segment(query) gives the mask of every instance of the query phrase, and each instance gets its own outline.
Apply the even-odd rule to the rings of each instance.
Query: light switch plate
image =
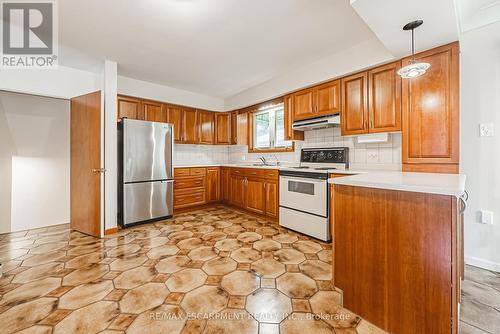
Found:
[[[481,123],[479,126],[479,132],[481,137],[489,137],[494,136],[494,124],[492,123]]]
[[[485,224],[493,224],[493,212],[484,210],[481,210],[480,213],[480,223]]]

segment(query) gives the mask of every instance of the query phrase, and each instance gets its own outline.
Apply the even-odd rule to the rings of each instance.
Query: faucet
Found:
[[[268,164],[267,163],[267,162],[264,156],[263,156],[259,157],[259,158],[264,165]]]
[[[278,158],[274,153],[273,155],[276,160],[276,165],[279,166],[280,166],[280,162]]]

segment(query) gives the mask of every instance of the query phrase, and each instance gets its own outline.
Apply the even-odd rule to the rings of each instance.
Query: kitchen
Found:
[[[371,60],[355,59],[360,50],[346,48],[327,69],[317,62],[318,72],[305,68],[306,73],[321,73],[297,82],[300,70],[252,88],[239,88],[221,103],[214,97],[162,85],[157,73],[149,72],[150,83],[131,69],[129,61],[105,60],[96,80],[83,80],[70,84],[64,72],[18,71],[15,78],[5,69],[1,94],[35,94],[69,101],[68,109],[69,215],[66,223],[55,222],[27,230],[15,229],[0,235],[2,271],[0,297],[0,319],[5,333],[26,330],[53,332],[205,332],[292,333],[304,332],[411,333],[495,333],[500,329],[495,288],[499,276],[492,256],[479,255],[473,236],[477,220],[485,221],[494,238],[493,212],[478,202],[477,171],[471,172],[471,138],[493,136],[491,117],[471,118],[473,96],[463,89],[481,81],[471,73],[472,60],[481,57],[469,46],[483,39],[485,51],[498,23],[484,27],[460,14],[463,25],[479,25],[441,39],[428,33],[437,21],[423,9],[420,15],[391,28],[400,33],[397,52],[371,5],[359,0],[351,4],[333,3],[305,7],[319,17],[322,10],[335,8],[351,20],[353,39],[365,33],[373,35]],[[35,83],[47,75],[65,86],[56,93]],[[198,8],[199,2],[172,2],[171,11]],[[64,13],[74,13],[76,2],[58,5]],[[63,29],[75,29],[65,17],[60,19]],[[61,68],[81,80],[88,75]],[[491,55],[483,59],[485,66],[496,63]],[[15,316],[36,308],[31,316]],[[11,127],[11,112],[6,112],[8,123]]]

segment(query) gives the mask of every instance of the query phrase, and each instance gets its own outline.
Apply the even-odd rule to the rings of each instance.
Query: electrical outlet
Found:
[[[484,210],[480,210],[480,217],[479,222],[482,224],[488,224],[492,225],[493,223],[493,212]]]
[[[492,123],[481,123],[479,126],[479,132],[481,137],[489,137],[494,136],[494,124]]]

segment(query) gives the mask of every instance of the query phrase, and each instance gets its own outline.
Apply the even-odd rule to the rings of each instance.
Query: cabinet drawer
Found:
[[[279,179],[279,172],[276,168],[276,170],[266,170],[265,173],[265,177],[266,179],[277,180]]]
[[[236,175],[244,175],[244,169],[242,168],[231,168],[231,174]]]
[[[202,176],[206,175],[206,168],[191,168],[190,170],[190,174],[191,176],[204,175]]]
[[[174,189],[182,189],[199,188],[203,188],[204,186],[204,178],[205,177],[201,176],[200,177],[184,178],[176,179],[174,185]]]
[[[190,176],[190,168],[175,168],[174,171],[174,177]]]
[[[260,169],[246,169],[245,171],[245,175],[252,177],[265,178],[267,171],[268,170]]]
[[[206,192],[202,191],[200,192],[181,194],[175,194],[174,199],[174,208],[179,208],[191,206],[204,204],[205,202],[205,193]]]

